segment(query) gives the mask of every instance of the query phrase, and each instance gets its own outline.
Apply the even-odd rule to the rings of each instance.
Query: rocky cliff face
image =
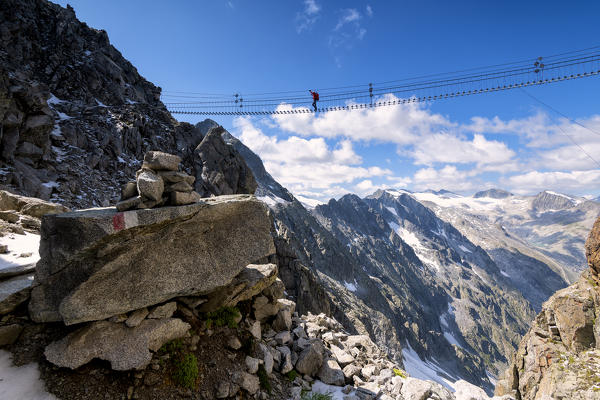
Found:
[[[93,29],[78,20],[72,7],[64,8],[44,0],[6,0],[0,10],[0,187],[26,195],[52,200],[76,208],[114,204],[119,198],[120,187],[133,178],[147,150],[159,150],[179,155],[188,167],[188,173],[197,177],[195,190],[206,196],[218,194],[253,193],[253,180],[244,162],[226,146],[218,134],[206,139],[194,126],[174,120],[159,99],[160,89],[144,79],[110,42],[105,31]]]
[[[600,218],[595,223],[586,243],[586,252],[589,268],[576,283],[556,293],[546,302],[535,320],[531,329],[522,339],[512,364],[506,372],[505,379],[499,382],[496,388],[496,394],[512,394],[518,399],[528,400],[551,399],[600,399],[600,393],[600,299],[600,293],[598,276],[600,253]]]

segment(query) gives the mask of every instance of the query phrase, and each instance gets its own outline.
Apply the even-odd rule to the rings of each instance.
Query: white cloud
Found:
[[[434,134],[441,129],[454,126],[451,122],[441,115],[432,113],[418,102],[388,107],[380,107],[369,109],[330,112],[319,114],[278,114],[273,117],[282,130],[302,136],[318,136],[327,138],[344,137],[354,141],[374,141],[390,142],[403,145],[415,143],[419,138]],[[293,108],[289,105],[280,105],[277,110],[289,110]],[[393,101],[398,99],[392,95],[384,97],[383,101]]]
[[[373,16],[373,12],[372,8],[368,3],[366,7],[366,12],[369,17],[372,17]]]
[[[512,162],[516,154],[503,142],[487,140],[482,134],[475,134],[472,140],[467,140],[448,133],[436,133],[425,137],[415,143],[414,150],[411,154],[417,165],[421,164],[430,166],[436,163],[441,163],[464,164],[475,163],[478,167],[502,164],[497,167],[505,170],[507,164]]]
[[[356,154],[350,141],[346,140],[340,140],[335,148],[330,148],[323,138],[308,139],[292,136],[282,140],[275,136],[266,135],[254,125],[252,119],[239,117],[234,120],[235,133],[242,142],[261,157],[267,170],[280,183],[295,193],[325,201],[332,198],[352,191],[348,189],[356,180],[391,175],[391,170],[375,166],[367,167],[359,166],[362,162],[362,158]],[[314,193],[319,193],[318,198]]]
[[[507,178],[501,179],[501,183],[512,191],[519,194],[529,194],[545,190],[554,190],[560,192],[576,194],[581,194],[588,193],[592,190],[600,187],[600,168],[593,170],[557,171],[542,172],[533,171],[523,174],[511,176]]]
[[[322,7],[314,0],[304,0],[304,10],[296,14],[296,27],[297,33],[301,33],[306,30],[310,30],[319,18],[319,13]]]
[[[343,11],[342,9],[342,14],[337,24],[334,29],[335,31],[339,31],[343,26],[353,22],[356,22],[361,19],[361,16],[359,12],[355,9],[344,9]]]
[[[436,190],[445,189],[460,192],[469,191],[480,188],[483,184],[474,178],[479,173],[475,170],[467,171],[458,170],[455,165],[447,165],[440,169],[428,168],[419,169],[413,176],[414,184],[414,189],[419,190],[431,189]]]

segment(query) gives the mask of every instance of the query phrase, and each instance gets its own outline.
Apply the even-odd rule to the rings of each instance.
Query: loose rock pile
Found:
[[[0,316],[12,312],[29,298],[36,263],[39,258],[37,248],[31,248],[31,244],[38,246],[42,214],[49,213],[61,213],[69,210],[65,207],[38,199],[20,196],[4,191],[0,191]],[[22,329],[21,325],[13,323],[8,320],[3,320],[0,324],[0,346],[13,343],[19,335]]]
[[[194,203],[199,201],[201,197],[193,188],[195,178],[180,170],[181,157],[157,151],[150,151],[145,154],[141,169],[136,172],[136,181],[129,182],[122,187],[121,200],[116,206],[119,211],[159,207],[167,205],[176,206]]]

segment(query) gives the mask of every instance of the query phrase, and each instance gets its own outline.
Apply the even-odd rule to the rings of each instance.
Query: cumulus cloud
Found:
[[[512,191],[519,194],[530,194],[537,191],[548,190],[553,190],[566,193],[585,193],[600,186],[600,169],[592,170],[556,171],[541,172],[539,171],[532,171],[524,174],[520,174],[501,179],[501,183]]]
[[[441,163],[464,164],[475,163],[478,167],[495,165],[505,170],[507,164],[512,164],[515,156],[515,152],[509,148],[505,143],[486,139],[482,134],[475,134],[472,140],[466,140],[455,135],[447,133],[436,133],[425,137],[415,143],[414,150],[411,154],[417,165],[421,164],[430,166],[436,163]]]
[[[269,136],[254,125],[251,119],[241,117],[234,120],[235,133],[242,142],[261,157],[267,170],[276,180],[296,194],[315,198],[324,201],[351,191],[352,186],[355,181],[376,177],[382,177],[393,174],[390,170],[376,166],[365,167],[360,165],[363,159],[354,151],[351,141],[346,140],[340,140],[335,147],[330,147],[323,138],[317,138],[307,139],[295,136],[291,136],[285,139],[280,139],[276,136]]]
[[[575,194],[587,193],[598,187],[599,165],[588,157],[586,153],[600,161],[600,133],[600,115],[595,115],[574,123],[566,119],[555,119],[541,112],[519,119],[472,117],[467,123],[461,124],[431,110],[428,106],[419,102],[395,106],[322,113],[276,114],[265,120],[237,118],[236,125],[240,139],[261,156],[267,169],[285,186],[296,194],[324,201],[350,192],[365,196],[380,188],[405,188],[413,190],[444,189],[466,193],[494,186],[525,194],[547,189]],[[372,146],[381,149],[390,144],[390,152],[374,159],[368,148]],[[281,104],[277,110],[292,110],[292,105]],[[278,133],[267,135],[256,126]],[[396,97],[388,95],[381,101],[395,101]],[[398,159],[389,159],[395,148]],[[371,160],[367,166],[364,159]]]
[[[432,113],[422,105],[418,103],[408,103],[403,105],[346,111],[338,111],[319,114],[274,114],[274,119],[280,128],[287,132],[303,136],[318,136],[328,138],[344,137],[354,141],[376,141],[389,142],[403,145],[415,143],[419,138],[434,134],[443,128],[456,126],[441,115]],[[287,105],[279,105],[278,110],[290,110],[293,106]],[[393,101],[398,99],[391,95],[386,97],[381,101]]]
[[[419,170],[415,173],[413,178],[414,182],[414,189],[419,190],[431,189],[436,190],[443,189],[460,192],[469,191],[481,188],[483,184],[475,178],[478,172],[473,170],[468,171],[458,170],[456,166],[451,165],[447,165],[440,169],[431,168],[424,168]]]
[[[310,30],[317,20],[318,20],[321,7],[315,0],[304,0],[304,8],[302,12],[297,13],[296,18],[296,27],[297,33],[301,33],[306,30]]]

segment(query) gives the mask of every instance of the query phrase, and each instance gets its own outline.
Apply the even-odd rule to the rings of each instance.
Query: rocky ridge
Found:
[[[594,225],[586,244],[586,252],[589,268],[576,283],[555,293],[543,306],[529,331],[522,339],[512,364],[507,370],[504,379],[498,382],[496,394],[510,394],[521,400],[560,399],[600,399],[600,318],[600,294],[598,273],[599,269],[600,239],[600,217]]]
[[[204,197],[221,194],[252,193],[256,187],[251,173],[240,156],[222,141],[220,132],[202,135],[192,124],[176,122],[160,100],[161,89],[144,79],[110,42],[105,31],[91,28],[78,20],[72,7],[63,8],[45,0],[6,0],[0,12],[0,188],[24,195],[58,202],[72,208],[105,206],[116,203],[121,196],[120,187],[128,183],[141,166],[144,154],[153,149],[180,156],[187,168],[185,172],[195,177],[194,189]]]

